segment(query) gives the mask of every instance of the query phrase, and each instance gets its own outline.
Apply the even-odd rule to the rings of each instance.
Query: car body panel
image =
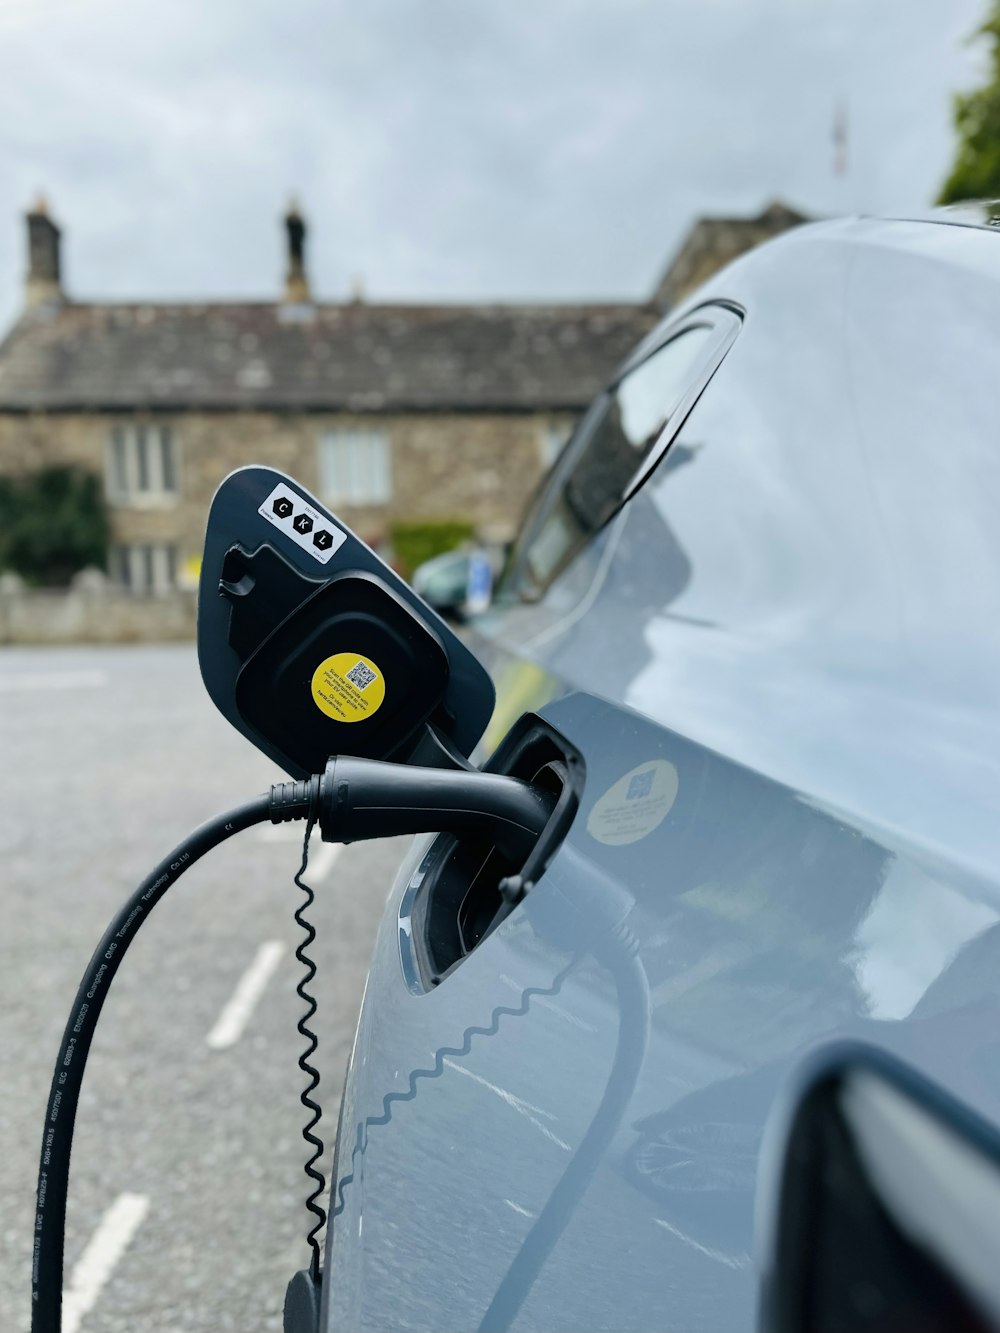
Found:
[[[434,991],[414,995],[399,964],[406,891],[426,843],[417,843],[390,895],[369,978],[344,1105],[327,1267],[325,1318],[330,1328],[475,1328],[570,1162],[578,1162],[613,1065],[631,1043],[639,1069],[610,1135],[586,1164],[584,1189],[537,1273],[495,1328],[751,1329],[757,1302],[752,1229],[758,1142],[784,1079],[807,1051],[831,1038],[858,1037],[896,1053],[1000,1124],[1000,707],[1000,451],[995,447],[1000,241],[985,230],[859,220],[804,229],[763,247],[713,280],[668,325],[703,302],[728,301],[744,310],[744,327],[652,476],[534,605],[499,606],[479,620],[477,642],[499,688],[489,747],[525,709],[537,710],[586,756],[585,796],[568,838],[524,903]],[[621,1010],[613,941],[633,938],[649,989],[649,1023]]]

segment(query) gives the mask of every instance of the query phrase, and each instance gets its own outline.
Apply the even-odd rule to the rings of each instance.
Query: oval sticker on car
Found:
[[[656,759],[637,766],[625,774],[597,800],[587,819],[587,831],[596,841],[609,846],[626,845],[640,840],[656,829],[672,808],[679,788],[677,769],[666,760]]]

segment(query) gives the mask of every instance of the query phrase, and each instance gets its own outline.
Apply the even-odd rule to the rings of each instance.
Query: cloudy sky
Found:
[[[754,212],[775,195],[813,213],[914,209],[932,199],[952,155],[951,95],[980,77],[983,55],[965,40],[983,16],[987,0],[210,0],[0,0],[0,324],[18,310],[24,265],[23,210],[42,189],[63,229],[66,284],[77,298],[269,297],[279,289],[283,260],[279,219],[291,190],[299,195],[310,223],[309,258],[314,287],[323,297],[340,298],[360,279],[369,298],[634,298],[646,295],[687,226],[701,212]],[[848,172],[833,173],[832,127],[838,102],[848,107]]]

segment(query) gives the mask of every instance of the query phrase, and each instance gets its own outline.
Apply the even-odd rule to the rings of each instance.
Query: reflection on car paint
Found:
[[[579,1155],[625,1034],[613,977],[593,953],[620,907],[649,988],[648,1044],[614,1131],[586,1160],[586,1184],[542,1266],[515,1294],[514,1327],[746,1330],[756,1322],[753,1204],[760,1136],[779,1089],[806,1052],[834,1037],[855,1036],[896,1052],[997,1123],[1000,1115],[1000,572],[995,515],[1000,502],[995,319],[1000,250],[988,234],[898,226],[889,245],[875,223],[839,224],[766,248],[727,274],[708,293],[740,300],[750,313],[745,327],[657,472],[536,603],[489,613],[481,626],[500,692],[490,743],[531,706],[586,755],[588,785],[573,829],[526,901],[432,993],[412,995],[399,969],[401,873],[378,942],[345,1109],[345,1126],[360,1126],[474,1025],[491,1030],[459,1056],[428,1080],[342,1174],[357,1170],[329,1248],[332,1327],[478,1327],[565,1172],[567,1155],[486,1085],[556,1116],[540,1121]],[[602,842],[602,798],[660,764],[676,773],[676,795],[657,823],[635,841]],[[489,1017],[532,987],[541,1002],[494,1026]]]

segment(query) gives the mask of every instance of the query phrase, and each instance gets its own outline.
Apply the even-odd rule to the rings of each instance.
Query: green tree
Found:
[[[954,118],[959,140],[957,156],[952,172],[941,189],[938,202],[946,204],[965,199],[1000,199],[1000,0],[991,0],[991,9],[985,22],[973,36],[973,40],[985,39],[989,44],[989,78],[981,88],[955,97]]]
[[[34,585],[65,586],[76,572],[89,566],[106,567],[109,531],[108,520],[99,477],[82,469],[55,465],[18,478],[0,477],[0,569],[12,570]]]

